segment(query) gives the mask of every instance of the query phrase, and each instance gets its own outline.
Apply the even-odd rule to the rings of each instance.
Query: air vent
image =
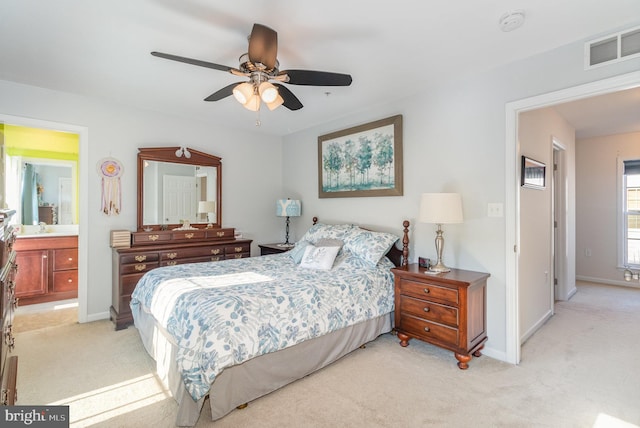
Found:
[[[629,59],[640,57],[640,27],[636,27],[619,33],[609,35],[586,43],[585,46],[585,69],[588,69]]]

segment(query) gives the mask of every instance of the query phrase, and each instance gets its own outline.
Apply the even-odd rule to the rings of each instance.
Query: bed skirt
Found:
[[[380,335],[392,330],[392,313],[390,313],[298,344],[280,351],[263,355],[247,361],[239,365],[224,369],[216,378],[209,391],[209,399],[213,421],[220,419],[238,406],[256,399],[328,365],[364,344],[373,340]],[[134,310],[134,321],[146,350],[156,362],[157,375],[164,385],[172,394],[179,406],[176,421],[176,426],[193,426],[197,423],[205,398],[195,401],[186,390],[176,366],[176,346],[171,337],[147,312],[136,310],[138,306]]]

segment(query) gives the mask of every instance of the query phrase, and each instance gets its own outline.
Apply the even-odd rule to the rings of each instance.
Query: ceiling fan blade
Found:
[[[205,98],[204,101],[218,101],[229,96],[233,94],[233,89],[236,88],[234,87],[244,82],[236,82],[238,83],[233,83],[224,87],[212,94]]]
[[[352,79],[351,75],[347,74],[308,70],[286,70],[280,72],[279,75],[287,75],[288,79],[286,83],[297,85],[326,86],[348,86],[352,83]]]
[[[162,58],[185,63],[218,70],[223,71],[230,72],[235,69],[229,66],[221,65],[209,62],[184,57],[153,51],[155,52],[151,52],[151,55]]]
[[[283,85],[276,83],[272,83],[278,87],[278,91],[280,96],[282,97],[284,101],[282,105],[290,110],[300,110],[303,106],[297,97],[287,88]]]
[[[249,40],[248,55],[250,61],[254,64],[260,63],[266,66],[267,71],[276,68],[277,58],[277,51],[278,47],[277,36],[277,32],[270,28],[256,23],[253,27]]]

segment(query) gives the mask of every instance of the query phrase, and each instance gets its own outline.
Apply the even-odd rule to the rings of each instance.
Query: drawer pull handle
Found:
[[[220,259],[220,257],[211,257],[211,261],[219,261]]]
[[[70,257],[69,256],[68,261],[73,261],[73,259],[74,258]]]
[[[142,262],[146,260],[147,258],[147,256],[145,255],[137,255],[136,254],[135,259],[137,262]]]
[[[146,264],[136,264],[135,266],[135,270],[138,271],[142,271],[146,269]]]
[[[429,307],[425,307],[424,310],[424,312],[430,312],[430,308]]]
[[[425,289],[423,290],[425,294],[429,294],[430,292],[431,291],[427,288],[423,288]]]
[[[73,281],[72,277],[71,279],[70,277],[68,280],[68,283],[72,283]]]
[[[430,328],[428,327],[424,327],[424,331],[426,332],[430,332]]]
[[[153,235],[148,235],[148,239],[151,241],[155,241],[159,239],[159,235],[155,234]]]
[[[167,256],[169,259],[173,259],[177,257],[177,253],[173,252],[175,253],[168,253]]]
[[[185,236],[186,239],[190,239],[194,237],[194,233],[186,233]]]
[[[235,252],[241,252],[243,251],[243,247],[235,247]]]
[[[220,254],[221,250],[219,249],[212,249],[211,252],[211,254],[217,255]]]
[[[241,254],[236,254],[234,255],[236,259],[244,258],[243,257],[243,255]]]
[[[221,237],[225,236],[225,232],[218,232],[215,234],[219,237]]]
[[[173,266],[177,265],[177,261],[170,261],[166,264],[169,266]]]

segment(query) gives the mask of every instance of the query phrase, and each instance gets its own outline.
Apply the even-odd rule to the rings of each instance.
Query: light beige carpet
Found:
[[[207,402],[197,427],[502,427],[640,427],[640,331],[640,290],[583,283],[571,301],[557,303],[555,316],[523,346],[521,365],[513,366],[484,356],[471,361],[469,371],[458,370],[452,353],[414,340],[407,349],[400,347],[395,336],[387,334],[320,371],[253,402],[245,410],[236,410],[219,421],[211,422]],[[116,332],[108,320],[84,324],[67,324],[19,333],[15,354],[19,355],[18,404],[69,404],[73,426],[128,427],[173,427],[177,406],[153,377],[153,361],[146,355],[134,327]]]

